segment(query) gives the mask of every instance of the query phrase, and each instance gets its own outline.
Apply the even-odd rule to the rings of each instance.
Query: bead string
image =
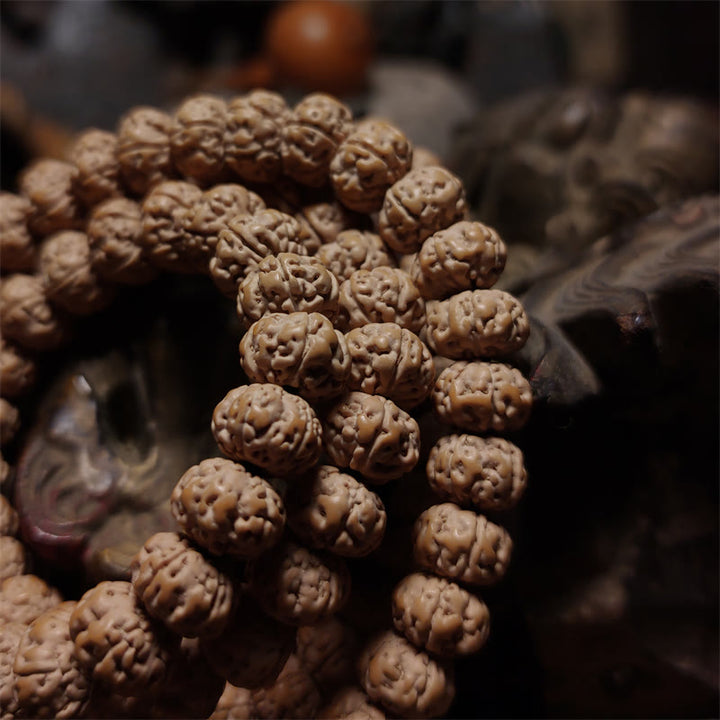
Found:
[[[35,352],[52,350],[66,341],[69,316],[99,312],[111,302],[114,285],[147,283],[160,271],[209,274],[222,293],[234,299],[247,331],[241,342],[241,364],[252,383],[230,390],[214,411],[212,431],[225,458],[210,458],[187,470],[172,493],[171,506],[179,531],[151,536],[132,562],[132,582],[103,581],[75,603],[65,603],[39,579],[17,573],[3,583],[0,600],[33,592],[37,606],[14,637],[13,693],[1,698],[3,714],[114,715],[142,710],[160,716],[181,712],[168,689],[182,688],[187,716],[240,717],[310,716],[320,709],[316,683],[324,689],[324,717],[383,717],[377,706],[402,717],[440,717],[454,700],[451,657],[479,651],[488,636],[489,610],[471,588],[491,584],[503,577],[513,545],[506,531],[475,511],[509,510],[521,497],[527,478],[520,449],[497,434],[517,430],[527,421],[531,400],[528,383],[517,370],[499,361],[524,345],[529,328],[522,306],[506,293],[490,289],[504,268],[505,247],[494,230],[468,220],[461,181],[436,163],[423,164],[402,131],[377,118],[354,123],[349,108],[327,94],[310,94],[291,110],[277,94],[258,90],[230,101],[204,94],[184,101],[172,116],[152,108],[134,108],[121,119],[116,134],[92,129],[79,135],[67,161],[39,160],[21,174],[19,195],[1,194],[0,222],[3,278],[0,294],[2,341],[0,423],[4,445],[18,428],[17,412],[5,397],[19,397],[33,386]],[[399,582],[392,595],[393,628],[371,639],[358,654],[360,689],[346,686],[327,704],[338,684],[322,683],[322,642],[340,652],[348,631],[332,617],[347,601],[350,579],[343,557],[365,557],[379,548],[385,532],[386,508],[369,486],[392,481],[412,471],[419,459],[420,427],[408,411],[429,398],[436,414],[454,430],[438,439],[428,455],[427,480],[441,502],[422,511],[413,528],[414,561],[418,569]],[[32,647],[62,648],[72,679],[40,678],[23,660]],[[143,659],[119,670],[120,648],[101,633],[113,621]],[[265,655],[263,673],[256,669],[260,651],[242,657],[238,647],[249,634]],[[5,501],[2,534],[17,533],[17,517]],[[247,561],[247,589],[236,577]],[[281,476],[286,490],[259,475]],[[299,681],[313,664],[317,680]],[[43,634],[49,621],[64,632]]]

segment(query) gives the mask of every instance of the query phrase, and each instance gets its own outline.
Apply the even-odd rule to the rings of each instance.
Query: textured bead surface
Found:
[[[226,683],[225,688],[209,720],[252,720],[257,717],[256,711],[252,697],[252,690],[242,687],[236,687],[230,683]]]
[[[360,328],[356,328],[347,333],[346,338],[351,365],[348,388],[368,393],[382,395],[389,398],[402,407],[411,408],[422,402],[429,394],[435,380],[435,370],[430,351],[414,333],[394,323],[370,323]]]
[[[295,647],[296,628],[269,617],[250,597],[244,597],[234,612],[228,625],[220,636],[202,640],[201,648],[211,667],[226,680],[234,685],[252,689],[274,682]]]
[[[287,499],[289,523],[296,535],[304,542],[315,548],[322,549],[347,557],[360,557],[368,554],[378,547],[384,535],[387,517],[383,503],[379,497],[351,476],[332,466],[324,465],[314,469],[305,477],[297,481],[291,488]]]
[[[257,194],[238,184],[226,183],[211,187],[205,191],[189,209],[186,231],[194,238],[193,245],[197,246],[208,260],[213,256],[219,237],[220,231],[236,216],[259,211],[265,209],[265,203]]]
[[[300,473],[312,466],[318,460],[322,445],[322,431],[320,422],[309,404],[301,398],[291,394],[276,385],[256,383],[232,389],[215,408],[212,421],[212,430],[217,443],[224,454],[234,460],[254,463],[274,474]]]
[[[20,175],[19,184],[22,193],[31,203],[32,211],[28,219],[28,226],[34,235],[45,236],[62,230],[79,228],[81,224],[81,210],[73,189],[78,170],[73,164],[62,161],[50,159],[41,159],[34,162]]]
[[[355,685],[348,685],[337,691],[331,698],[329,703],[320,710],[318,717],[327,720],[352,717],[358,720],[385,720],[385,714],[378,708],[370,703],[369,698],[365,692]]]
[[[340,467],[348,467],[360,473],[371,482],[384,483],[410,471],[418,461],[420,438],[417,422],[407,413],[390,400],[378,395],[369,395],[362,392],[354,391],[347,394],[327,411],[323,420],[324,446],[328,457]]]
[[[241,465],[222,458],[209,458],[192,467],[180,478],[171,495],[171,511],[182,531],[198,544],[216,555],[228,555],[239,558],[256,556],[278,542],[282,534],[285,523],[285,510],[283,501],[268,482],[246,471]]]
[[[449,707],[454,697],[454,684],[452,668],[417,649],[404,638],[388,631],[376,637],[367,645],[359,660],[360,682],[370,699],[381,704],[391,712],[405,718],[442,717]]]
[[[303,243],[305,236],[297,220],[290,215],[274,209],[265,209],[250,215],[241,215],[233,219],[220,231],[217,245],[209,266],[212,279],[220,290],[228,297],[235,298],[239,285],[249,272],[255,269],[262,259],[270,255],[289,252],[301,255],[308,255]]]
[[[233,587],[231,579],[191,545],[189,541],[175,533],[161,532],[150,537],[134,558],[132,564],[132,582],[136,593],[150,615],[160,620],[175,633],[188,637],[213,636],[219,634],[227,623],[233,606]]]
[[[30,271],[35,267],[36,253],[36,246],[27,225],[33,210],[31,202],[25,197],[6,192],[0,192],[0,256],[4,272]]]
[[[433,407],[442,420],[470,432],[502,432],[518,430],[528,421],[532,404],[532,393],[530,385],[518,370],[503,363],[457,361],[448,366],[437,378],[432,394]]]
[[[340,285],[338,325],[345,332],[353,328],[360,327],[369,323],[393,322],[418,334],[425,325],[425,304],[416,286],[405,272],[396,268],[382,266],[369,269],[357,270]]]
[[[395,263],[385,245],[377,234],[370,232],[365,232],[355,229],[348,229],[339,233],[334,241],[321,246],[315,255],[340,281],[347,280],[357,270],[364,269],[368,270],[382,266],[394,267]]]
[[[350,591],[350,572],[341,558],[309,550],[291,541],[285,541],[251,564],[250,575],[252,591],[263,610],[283,622],[295,625],[305,625],[312,624],[339,611],[348,599]]]
[[[335,616],[331,616],[313,625],[300,626],[297,631],[297,648],[295,652],[298,659],[322,690],[325,695],[330,689],[351,681],[355,674],[354,669],[358,645],[357,635],[350,626]]]
[[[438,231],[425,240],[417,256],[417,262],[410,274],[425,298],[443,298],[449,295],[467,290],[490,288],[497,281],[505,266],[507,251],[504,243],[495,230],[479,222],[460,221],[443,230]]]
[[[103,282],[93,270],[89,240],[85,233],[77,231],[64,231],[55,234],[46,239],[40,248],[39,269],[42,276],[46,296],[49,300],[72,314],[81,315],[89,315],[104,309],[113,299],[113,290],[111,286]]]
[[[487,606],[477,597],[453,582],[424,573],[414,573],[405,577],[395,588],[392,595],[392,612],[395,629],[415,645],[437,655],[449,657],[477,652],[485,643],[489,634],[490,618]]]
[[[290,253],[266,256],[244,279],[239,285],[237,299],[237,311],[240,318],[247,327],[267,314],[279,312],[288,313],[302,311],[309,313],[318,312],[333,320],[338,312],[339,285],[335,276],[316,258]]]
[[[156,275],[156,270],[148,261],[144,253],[142,243],[142,210],[139,204],[126,198],[112,198],[97,205],[92,211],[88,221],[86,230],[90,247],[92,268],[100,276],[108,281],[129,284],[139,284],[147,282]]]
[[[386,191],[410,169],[412,158],[412,147],[405,134],[389,122],[377,119],[368,119],[357,124],[355,130],[341,143],[330,164],[330,177],[336,197],[347,207],[360,213],[370,213],[380,210]]]
[[[283,127],[290,112],[282,96],[277,93],[264,90],[255,90],[244,96],[235,98],[228,104],[225,140],[225,161],[228,168],[244,181],[248,182],[269,183],[276,179],[282,171],[282,158],[281,151]]]
[[[4,446],[12,441],[20,427],[20,415],[18,409],[4,398],[0,398],[0,445]]]
[[[202,185],[206,185],[217,180],[223,168],[227,107],[224,99],[211,95],[203,94],[187,98],[175,112],[170,131],[170,151],[172,161],[181,174],[196,181]]]
[[[13,665],[18,712],[21,717],[50,718],[72,718],[79,717],[88,701],[90,692],[90,682],[87,674],[78,661],[74,653],[74,644],[69,633],[69,619],[77,603],[65,602],[45,612],[32,623],[20,641]]]
[[[109,198],[122,195],[119,174],[119,164],[117,160],[117,136],[113,133],[97,129],[90,129],[81,133],[76,139],[70,151],[70,160],[78,170],[74,182],[74,193],[86,207],[91,207]]]
[[[151,190],[142,202],[142,216],[143,230],[141,241],[143,248],[151,262],[159,268],[175,272],[199,272],[205,270],[208,260],[208,256],[204,249],[202,242],[188,231],[191,211],[202,196],[202,191],[196,185],[181,181],[166,181],[158,184]]]
[[[296,312],[287,314],[275,313],[263,317],[251,326],[240,342],[240,360],[244,371],[252,381],[260,383],[267,382],[296,388],[301,396],[309,400],[322,400],[337,396],[344,391],[350,368],[350,360],[344,335],[335,330],[331,321],[319,313]]]
[[[124,695],[140,694],[153,691],[165,680],[170,655],[168,640],[164,627],[149,618],[136,595],[131,583],[122,581],[104,581],[84,593],[70,617],[70,632],[75,644],[75,653],[82,666],[92,674],[93,681]]]
[[[521,349],[529,336],[529,320],[521,303],[509,293],[498,290],[467,290],[442,301],[429,301],[426,306],[428,345],[438,354],[455,359],[492,358],[506,356]]]
[[[0,632],[0,719],[5,720],[10,720],[16,716],[17,710],[17,704],[13,668],[14,659],[20,642],[27,629],[27,623],[7,621],[2,623],[2,632]]]
[[[467,211],[464,192],[461,180],[439,165],[412,170],[394,184],[386,193],[378,220],[379,234],[389,247],[398,252],[411,253],[419,251],[424,241],[437,231],[444,229],[463,219]]]
[[[453,580],[474,585],[491,585],[500,580],[506,572],[512,552],[512,540],[503,528],[469,510],[463,510],[453,503],[443,503],[428,508],[416,520],[413,531],[413,552],[415,561],[422,569]]]
[[[17,534],[19,527],[19,518],[17,513],[8,499],[4,495],[0,495],[0,536],[13,536]]]
[[[0,623],[19,622],[28,625],[45,611],[57,606],[63,601],[57,590],[49,586],[40,577],[30,574],[9,577],[0,584]]]
[[[65,327],[57,312],[47,301],[42,280],[38,275],[15,274],[3,279],[0,285],[0,322],[5,337],[14,340],[21,346],[34,350],[47,350],[57,347],[65,338]]]
[[[14,537],[7,535],[0,535],[0,581],[5,580],[7,578],[22,575],[28,572],[28,555],[24,545]]]
[[[256,714],[253,716],[265,720],[274,720],[278,718],[283,718],[299,720],[314,717],[321,702],[321,697],[318,689],[313,679],[300,663],[295,655],[291,655],[288,659],[279,676],[271,686],[254,690],[252,696]]]
[[[311,254],[315,254],[322,245],[334,241],[339,233],[351,228],[361,220],[349,212],[337,202],[321,202],[304,206],[299,212],[295,213],[295,217],[307,233],[311,240],[306,242],[306,247]]]
[[[172,118],[166,113],[152,107],[141,106],[130,109],[120,120],[117,133],[118,140],[117,149],[117,157],[123,182],[134,195],[142,196],[155,185],[173,176],[174,172],[170,156],[170,134],[172,126]]]
[[[352,114],[348,107],[332,96],[322,93],[314,93],[304,97],[292,111],[284,127],[282,148],[283,170],[286,175],[303,184],[318,187],[327,183],[330,163],[340,143],[348,136],[352,129]]]
[[[442,437],[430,451],[427,466],[427,478],[432,490],[444,499],[463,505],[470,505],[485,511],[503,511],[514,507],[524,492],[527,481],[527,474],[523,461],[522,451],[514,444],[502,438],[483,438],[468,434],[454,435]]]

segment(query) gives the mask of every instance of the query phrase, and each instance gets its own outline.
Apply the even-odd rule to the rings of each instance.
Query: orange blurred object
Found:
[[[373,38],[369,20],[362,11],[348,3],[329,0],[292,0],[279,6],[269,19],[265,34],[264,52],[277,82],[281,84],[291,83],[305,90],[318,90],[341,94],[362,89],[366,81],[368,67],[373,54]]]

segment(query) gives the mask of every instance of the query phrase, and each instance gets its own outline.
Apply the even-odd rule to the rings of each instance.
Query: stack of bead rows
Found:
[[[149,282],[158,271],[208,274],[223,294],[234,299],[245,331],[240,343],[240,361],[250,383],[230,390],[213,411],[212,432],[224,457],[202,460],[179,479],[170,501],[179,531],[152,535],[132,561],[131,581],[104,581],[71,603],[27,571],[15,510],[2,498],[3,583],[0,592],[0,708],[2,717],[385,717],[432,717],[446,714],[454,697],[452,657],[479,651],[489,632],[489,610],[472,588],[498,582],[509,564],[512,544],[507,532],[482,514],[511,509],[523,493],[526,477],[521,450],[500,435],[522,428],[531,410],[531,388],[518,370],[501,361],[526,343],[528,320],[516,298],[492,288],[505,265],[505,245],[492,229],[468,219],[462,183],[387,122],[375,118],[354,122],[346,105],[325,94],[310,94],[291,110],[278,94],[260,90],[230,101],[204,95],[187,99],[172,116],[148,107],[133,109],[121,119],[116,134],[92,129],[79,136],[67,161],[39,160],[21,174],[20,194],[0,196],[1,269],[0,318],[2,324],[0,426],[5,445],[18,427],[18,412],[6,399],[22,396],[34,382],[35,354],[67,343],[72,316],[97,312],[109,303],[116,285]],[[414,569],[395,586],[386,630],[361,647],[350,625],[337,617],[349,597],[351,579],[346,560],[386,551],[382,543],[388,519],[382,499],[370,488],[406,476],[419,461],[421,437],[412,409],[430,405],[448,431],[429,451],[426,479],[441,502],[422,511],[413,528]]]

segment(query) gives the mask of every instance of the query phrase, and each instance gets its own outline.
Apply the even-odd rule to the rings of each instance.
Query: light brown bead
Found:
[[[303,311],[309,313],[318,312],[333,320],[338,312],[339,285],[337,279],[318,259],[292,253],[265,256],[258,264],[240,283],[237,296],[237,314],[246,326],[271,313],[287,313]]]
[[[225,688],[209,720],[252,720],[257,717],[255,706],[252,697],[252,691],[243,687],[236,687],[229,683],[226,683]]]
[[[19,528],[19,517],[16,511],[8,499],[4,495],[0,495],[0,536],[15,536]]]
[[[73,187],[75,194],[86,207],[92,207],[109,198],[122,196],[123,192],[120,183],[120,168],[117,158],[117,136],[113,133],[97,129],[90,129],[83,132],[76,138],[70,151],[69,158],[77,169]]]
[[[441,158],[433,151],[425,147],[415,145],[413,149],[412,169],[423,167],[441,165]]]
[[[403,578],[392,593],[392,612],[395,629],[415,645],[437,655],[448,657],[476,653],[485,643],[489,634],[490,618],[488,608],[482,600],[456,584],[445,579],[422,573],[414,573]]]
[[[512,554],[512,540],[503,528],[469,510],[463,510],[453,503],[443,503],[429,507],[417,519],[413,529],[413,553],[415,561],[422,569],[449,579],[475,585],[491,585],[499,581],[506,572]]]
[[[355,674],[355,664],[358,646],[358,638],[354,630],[335,616],[332,616],[312,625],[298,627],[296,657],[326,695],[329,690],[352,680]]]
[[[189,210],[189,214],[186,231],[196,239],[194,243],[207,257],[208,261],[214,254],[218,241],[220,232],[236,215],[251,214],[265,209],[265,203],[259,195],[238,184],[227,183],[214,186],[208,189],[197,199]]]
[[[206,637],[218,635],[228,622],[233,605],[233,585],[231,579],[190,544],[189,540],[171,532],[159,532],[148,539],[132,561],[132,582],[136,593],[149,615],[161,621],[173,632],[186,637]]]
[[[0,538],[0,582],[7,578],[22,575],[28,572],[29,559],[27,551],[24,545],[14,537],[7,535],[2,535]]]
[[[295,106],[287,120],[283,133],[282,156],[284,173],[298,182],[315,187],[319,187],[327,183],[330,163],[340,144],[352,131],[352,113],[348,107],[332,96],[322,93],[309,94]]]
[[[467,210],[462,182],[457,177],[444,168],[437,166],[430,166],[412,170],[394,184],[386,193],[378,219],[378,230],[381,237],[390,248],[401,253],[411,253],[419,251],[424,241],[436,232],[464,219]]]
[[[310,550],[291,541],[285,541],[252,563],[249,576],[253,594],[263,610],[280,621],[294,625],[306,625],[313,624],[339,611],[349,597],[351,580],[349,570],[341,558]]]
[[[228,105],[224,149],[226,166],[242,180],[248,182],[271,183],[282,173],[282,158],[281,151],[283,128],[290,111],[281,95],[265,90],[255,90],[244,96],[234,98]]]
[[[202,198],[202,191],[196,185],[181,181],[165,181],[155,186],[142,201],[142,218],[143,232],[140,239],[141,244],[148,258],[156,267],[173,272],[193,273],[205,271],[209,257],[200,241],[188,231],[193,206]]]
[[[111,301],[114,295],[113,288],[101,280],[93,270],[88,236],[84,233],[76,231],[64,231],[55,234],[46,239],[40,249],[39,270],[42,275],[46,298],[68,312],[78,315],[89,315],[104,309]]]
[[[441,437],[430,452],[427,467],[427,479],[433,491],[443,498],[461,505],[471,505],[482,511],[503,511],[514,507],[525,491],[527,480],[527,474],[523,460],[523,453],[517,446],[503,438],[492,437],[486,438],[464,434]]]
[[[32,211],[28,219],[28,226],[32,233],[38,236],[45,236],[62,230],[79,228],[81,224],[81,210],[73,189],[78,170],[70,163],[52,159],[35,160],[19,177],[20,190],[32,205]]]
[[[344,391],[350,368],[350,360],[344,335],[334,328],[330,320],[319,313],[294,312],[289,314],[273,313],[265,316],[251,326],[240,342],[240,361],[243,369],[251,381],[262,383],[266,382],[296,388],[301,396],[309,400],[323,400],[335,397]]]
[[[360,473],[370,482],[381,484],[410,471],[418,461],[420,438],[417,422],[407,413],[390,400],[378,395],[369,395],[362,392],[354,391],[349,393],[327,411],[323,421],[324,448],[331,461],[341,467],[348,467]]]
[[[120,166],[120,174],[124,183],[135,196],[145,195],[153,186],[174,175],[170,154],[170,134],[172,126],[172,118],[167,114],[155,108],[144,106],[131,108],[120,120],[117,133],[117,159]]]
[[[412,408],[422,402],[429,394],[434,383],[435,371],[430,351],[413,332],[394,323],[371,323],[347,333],[346,338],[351,365],[348,385],[349,389],[385,396],[403,408]]]
[[[530,385],[518,370],[502,363],[457,361],[448,366],[437,378],[432,394],[433,405],[441,420],[470,432],[510,432],[520,429],[529,419],[532,403],[532,393]]]
[[[389,122],[377,119],[370,119],[358,123],[354,131],[341,143],[330,164],[330,177],[336,197],[347,207],[360,213],[372,213],[381,209],[386,191],[409,171],[412,160],[412,146],[405,134]]]
[[[173,490],[170,501],[172,513],[181,530],[195,542],[215,555],[228,555],[240,558],[256,556],[279,542],[284,528],[286,515],[283,501],[268,482],[246,471],[243,466],[223,458],[209,458],[192,467],[184,473]]]
[[[211,95],[201,94],[187,98],[175,112],[170,133],[170,149],[172,161],[181,174],[204,185],[217,181],[224,166],[224,147],[227,118],[227,106],[222,98]]]
[[[348,229],[339,233],[334,241],[321,246],[315,255],[341,282],[348,279],[358,269],[368,270],[381,266],[395,267],[395,263],[379,236],[371,232],[365,232],[354,229]]]
[[[310,254],[315,254],[322,245],[335,241],[339,233],[349,229],[359,222],[359,218],[355,217],[337,202],[321,202],[304,206],[299,212],[295,213],[295,217],[305,230],[309,239],[304,243]]]
[[[32,387],[35,381],[36,373],[36,364],[33,358],[26,354],[18,347],[0,338],[0,393],[4,396],[12,398],[22,395]]]
[[[321,696],[313,679],[293,654],[288,659],[279,676],[271,686],[254,690],[252,696],[255,709],[255,717],[261,720],[274,720],[281,718],[300,720],[314,717],[321,703]]]
[[[27,629],[27,624],[20,622],[4,622],[0,634],[0,719],[5,720],[11,720],[16,717],[17,709],[17,701],[13,665],[19,644]]]
[[[359,660],[360,683],[371,700],[380,704],[392,713],[404,718],[420,718],[443,717],[453,700],[455,691],[452,667],[431,657],[411,644],[404,638],[388,630],[376,637],[366,646]]]
[[[325,720],[337,720],[341,718],[353,717],[357,720],[385,720],[386,716],[383,711],[371,704],[368,696],[360,687],[349,685],[337,691],[332,697],[329,703],[320,710],[318,717]]]
[[[7,485],[12,473],[10,466],[0,453],[0,490],[4,489]]]
[[[332,466],[324,465],[313,469],[306,477],[297,480],[290,489],[288,497],[288,522],[295,533],[302,541],[315,548],[327,550],[335,554],[348,557],[362,557],[372,552],[381,544],[387,521],[387,515],[381,499],[353,477]]]
[[[0,584],[0,623],[18,622],[28,625],[45,611],[57,606],[63,601],[57,590],[49,586],[40,577],[30,574],[9,577]]]
[[[89,590],[81,597],[70,618],[70,632],[75,644],[75,654],[80,663],[92,676],[93,682],[122,695],[139,695],[156,690],[165,679],[170,658],[170,641],[164,626],[151,620],[140,603],[131,583],[122,581],[104,581]]]
[[[383,266],[370,269],[359,269],[340,285],[338,327],[345,331],[371,323],[393,322],[418,334],[425,325],[425,304],[417,288],[408,275],[400,269]]]
[[[4,446],[13,440],[20,427],[20,415],[18,409],[4,398],[0,398],[0,446]]]
[[[196,638],[183,638],[170,659],[166,678],[158,692],[153,695],[150,717],[171,720],[206,718],[213,712],[224,690],[225,682],[212,668],[201,650],[200,641]]]
[[[32,236],[28,227],[28,223],[33,211],[33,207],[30,201],[25,197],[6,192],[0,192],[0,263],[4,272],[32,271],[35,265],[36,257],[36,247]]]
[[[142,244],[143,227],[141,205],[126,198],[111,198],[93,208],[86,229],[90,247],[92,268],[101,277],[111,282],[127,284],[142,284],[154,278],[157,272],[145,255]]]
[[[201,640],[201,647],[209,665],[226,680],[234,685],[251,689],[268,685],[275,681],[288,658],[295,648],[295,628],[266,615],[250,597],[244,597],[235,611],[228,625],[220,636]]]
[[[69,625],[70,616],[76,606],[76,602],[65,602],[43,613],[31,624],[19,643],[13,666],[18,713],[22,717],[49,718],[75,718],[81,715],[89,699],[90,683],[87,672],[81,666],[74,654],[74,644],[70,636]]]
[[[445,300],[428,302],[426,306],[427,324],[427,341],[432,350],[440,355],[456,359],[493,358],[506,356],[521,349],[529,336],[529,320],[521,303],[507,292],[492,289],[484,290],[464,291]]]
[[[13,340],[22,347],[34,350],[48,350],[58,347],[65,337],[65,326],[56,311],[47,301],[42,280],[38,275],[15,274],[3,279],[0,283],[0,320],[4,337]]]
[[[292,395],[276,385],[256,383],[232,389],[215,408],[212,421],[212,432],[222,452],[233,460],[250,462],[280,476],[290,473],[300,473],[317,463],[322,445],[322,431],[320,422],[309,404],[300,397]]]
[[[507,254],[505,244],[495,230],[479,222],[460,221],[443,230],[438,231],[425,240],[418,254],[418,261],[410,274],[425,298],[442,298],[467,290],[486,289],[495,284],[504,269]]]
[[[298,222],[290,215],[274,209],[265,209],[252,214],[240,215],[231,220],[220,232],[214,256],[209,265],[211,276],[218,288],[228,297],[235,298],[240,284],[245,277],[267,256],[287,252],[303,255],[308,255],[303,243],[303,232]]]

